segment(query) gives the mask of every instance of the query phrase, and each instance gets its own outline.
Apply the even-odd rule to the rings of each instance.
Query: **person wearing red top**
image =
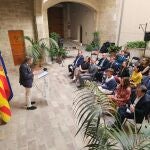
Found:
[[[131,94],[131,90],[129,78],[125,77],[123,79],[122,77],[120,84],[117,88],[115,92],[115,95],[110,95],[109,98],[116,103],[116,105],[120,107],[121,106],[125,105],[129,100]]]

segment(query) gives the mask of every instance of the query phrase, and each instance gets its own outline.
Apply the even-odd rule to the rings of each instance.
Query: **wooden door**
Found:
[[[64,23],[63,12],[63,8],[61,7],[52,7],[48,9],[48,19],[49,29],[49,33],[55,32],[59,34],[60,34],[61,37],[64,37]]]
[[[22,30],[10,30],[8,31],[9,39],[10,43],[13,57],[14,63],[15,65],[19,65],[20,64],[24,61],[25,57],[25,45],[24,38],[24,34]]]

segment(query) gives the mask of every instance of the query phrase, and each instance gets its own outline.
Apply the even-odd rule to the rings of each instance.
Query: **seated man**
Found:
[[[121,50],[117,56],[117,59],[116,60],[119,66],[121,66],[124,61],[126,61],[126,58],[123,50]]]
[[[104,82],[105,83],[103,83],[99,86],[97,87],[101,90],[100,91],[106,94],[112,94],[114,91],[117,85],[117,83],[113,75],[114,71],[112,68],[110,68],[106,70],[106,78]]]
[[[137,123],[142,123],[143,120],[146,114],[150,111],[149,108],[148,101],[150,101],[150,96],[146,95],[147,89],[144,85],[139,85],[136,90],[136,96],[131,98],[130,103],[128,108],[127,106],[121,107],[119,108],[117,114],[117,120],[114,125],[119,127],[120,129],[122,124],[123,123],[125,118],[131,119],[135,119],[136,122]],[[134,117],[135,115],[135,118]]]
[[[84,61],[84,57],[83,56],[82,51],[79,51],[78,56],[77,54],[76,58],[72,64],[68,65],[68,70],[71,74],[70,75],[72,78],[74,73],[75,68],[79,67]]]
[[[90,66],[90,62],[91,58],[88,56],[87,55],[84,59],[84,61],[80,66],[75,68],[74,73],[73,82],[74,82],[78,81],[80,73],[81,74],[87,73]]]
[[[90,66],[87,73],[83,74],[80,74],[79,77],[79,81],[78,79],[79,82],[77,86],[80,87],[84,85],[84,81],[86,80],[90,80],[91,81],[94,77],[94,76],[97,71],[97,67],[94,60],[91,60]]]
[[[106,53],[102,53],[102,57],[99,61],[97,65],[98,70],[95,75],[95,79],[101,82],[103,82],[101,80],[104,72],[107,68],[108,69],[110,64],[109,63],[109,59],[108,61]]]
[[[114,56],[112,56],[110,57],[109,68],[112,68],[114,71],[115,76],[119,70],[119,67],[117,63],[116,64],[116,60]]]

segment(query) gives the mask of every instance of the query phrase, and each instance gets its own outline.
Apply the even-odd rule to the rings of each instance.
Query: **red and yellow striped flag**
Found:
[[[6,95],[7,90],[5,89],[7,85],[6,86],[5,80],[5,76],[4,72],[2,68],[0,68],[0,116],[2,120],[6,123],[10,121],[11,115],[10,107],[8,101],[8,95]]]

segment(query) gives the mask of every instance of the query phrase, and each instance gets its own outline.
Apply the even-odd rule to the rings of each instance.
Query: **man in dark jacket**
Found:
[[[147,88],[143,85],[139,85],[141,86],[138,86],[136,90],[136,94],[134,98],[133,96],[130,101],[129,107],[123,106],[125,107],[120,107],[118,110],[118,114],[117,112],[118,118],[117,116],[118,120],[118,121],[115,122],[116,125],[120,127],[121,127],[122,123],[123,123],[125,118],[132,119],[134,119],[134,115],[135,117],[136,124],[137,123],[142,123],[142,122],[144,118],[150,111],[150,96],[146,94],[147,90]]]
[[[117,63],[116,64],[116,60],[114,56],[111,56],[110,59],[109,64],[109,68],[112,68],[114,71],[114,75],[116,75],[119,70],[119,67]]]
[[[79,52],[74,61],[72,64],[68,65],[68,70],[71,74],[69,75],[72,77],[74,73],[75,68],[79,67],[84,61],[84,57],[83,56],[82,51],[79,51]]]
[[[108,61],[106,53],[102,53],[102,57],[99,61],[97,65],[98,70],[95,75],[95,77],[94,77],[97,81],[102,82],[102,79],[104,71],[109,68],[110,64],[109,59]]]
[[[97,72],[97,65],[96,65],[94,60],[91,60],[90,66],[87,73],[81,74],[79,76],[79,82],[78,80],[79,84],[78,82],[77,87],[81,87],[84,86],[84,81],[89,80],[89,81],[93,80],[94,77],[96,72]]]
[[[23,85],[21,86],[25,87],[26,95],[26,100],[27,110],[32,110],[36,109],[36,107],[31,105],[35,103],[36,102],[31,102],[31,90],[33,82],[33,78],[34,76],[32,71],[30,67],[30,66],[33,62],[33,58],[29,57],[26,57],[24,63],[22,64],[21,65],[19,69],[19,73],[20,77],[19,81],[20,85]]]

